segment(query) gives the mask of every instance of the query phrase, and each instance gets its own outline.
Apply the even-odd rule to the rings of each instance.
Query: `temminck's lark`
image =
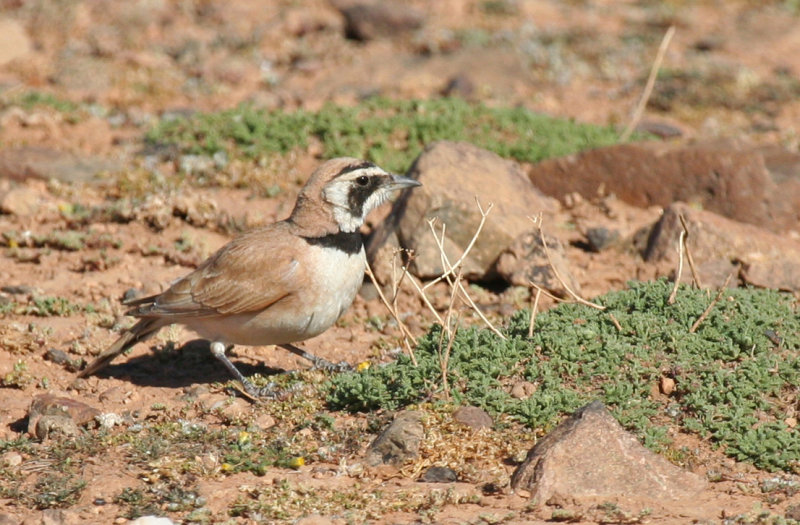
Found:
[[[278,345],[313,362],[317,366],[332,366],[328,362],[292,345],[324,332],[348,309],[363,281],[366,263],[360,228],[369,212],[385,201],[395,190],[421,185],[412,179],[388,173],[372,163],[350,158],[337,158],[324,163],[315,171],[299,194],[293,211],[287,219],[243,234],[231,241],[207,259],[194,271],[175,282],[165,292],[125,303],[133,308],[126,313],[140,319],[78,375],[84,377],[97,372],[129,348],[153,335],[163,327],[175,323],[183,324],[211,342],[211,351],[241,383],[248,395],[258,397],[265,393],[255,388],[224,354],[233,345]]]

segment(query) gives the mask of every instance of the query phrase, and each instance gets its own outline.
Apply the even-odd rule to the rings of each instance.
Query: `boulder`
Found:
[[[707,486],[704,478],[680,468],[642,446],[636,438],[622,428],[600,401],[595,401],[577,411],[532,448],[524,461],[512,474],[511,485],[514,490],[523,489],[531,492],[531,499],[543,504],[551,500],[569,500],[579,502],[609,502],[632,505],[646,505],[647,501],[666,502],[696,497]]]
[[[441,141],[429,145],[410,168],[408,175],[422,182],[423,186],[405,194],[396,202],[388,219],[376,229],[368,244],[368,255],[372,259],[384,242],[396,231],[400,246],[415,251],[415,257],[411,266],[412,273],[423,279],[435,277],[444,272],[439,249],[431,232],[428,221],[437,218],[437,232],[441,231],[441,224],[446,225],[444,249],[451,263],[458,259],[471,240],[479,225],[481,217],[475,198],[485,210],[490,204],[494,205],[475,244],[464,262],[464,276],[469,279],[490,278],[496,258],[521,235],[534,227],[529,218],[543,212],[549,219],[560,207],[556,200],[545,196],[530,184],[519,165],[468,143]]]
[[[529,176],[534,185],[548,195],[564,200],[568,194],[576,192],[587,198],[593,198],[600,194],[612,193],[627,203],[644,208],[653,205],[666,206],[676,201],[688,202],[732,219],[765,227],[775,231],[796,228],[800,217],[800,209],[797,205],[800,192],[800,156],[787,151],[752,147],[728,141],[694,143],[689,145],[657,142],[623,144],[591,150],[561,158],[545,160],[530,167]]]
[[[741,265],[740,281],[754,286],[792,291],[800,290],[800,240],[772,233],[762,228],[730,220],[708,211],[700,210],[683,203],[675,203],[668,207],[651,231],[644,255],[647,262],[670,261],[677,265],[677,245],[682,227],[679,216],[683,214],[688,230],[687,245],[697,268],[703,286],[719,286],[736,265]],[[683,279],[689,281],[691,277],[688,266],[684,266]]]

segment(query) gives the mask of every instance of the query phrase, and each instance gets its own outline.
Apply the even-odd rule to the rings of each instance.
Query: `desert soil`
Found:
[[[438,98],[453,78],[467,78],[469,87],[459,94],[490,105],[515,106],[590,123],[623,125],[629,121],[664,31],[672,23],[678,28],[662,66],[671,70],[732,70],[741,84],[800,73],[800,25],[788,2],[727,2],[499,1],[449,0],[400,2],[424,14],[423,28],[362,42],[345,39],[343,19],[335,4],[319,0],[258,2],[142,1],[111,3],[78,0],[70,2],[3,2],[0,17],[25,33],[7,32],[11,48],[22,50],[0,67],[1,96],[7,101],[28,90],[39,90],[90,108],[77,120],[45,107],[23,109],[5,104],[0,117],[1,147],[42,146],[88,158],[114,159],[129,174],[144,169],[143,133],[162,112],[216,110],[247,102],[270,108],[318,108],[327,101],[351,105],[369,93],[398,98]],[[168,215],[158,229],[144,220],[93,223],[83,229],[99,239],[77,251],[20,247],[32,257],[0,253],[0,285],[27,287],[12,298],[23,302],[28,295],[59,297],[77,305],[96,304],[96,312],[43,317],[12,312],[0,320],[0,378],[22,359],[34,381],[19,388],[0,388],[0,439],[14,440],[24,433],[27,409],[35,395],[48,391],[79,400],[106,412],[140,414],[140,418],[193,417],[214,429],[245,420],[266,427],[283,424],[259,406],[236,400],[227,419],[194,409],[185,413],[187,391],[225,401],[227,375],[206,351],[185,347],[177,358],[156,359],[147,344],[138,345],[114,373],[92,377],[73,389],[74,372],[45,358],[48,348],[61,349],[74,359],[97,353],[116,338],[110,326],[125,321],[120,299],[129,288],[154,293],[189,270],[233,235],[220,216],[250,226],[285,217],[303,180],[319,160],[312,150],[296,152],[265,170],[265,177],[283,181],[280,194],[268,198],[245,188],[180,188],[194,206],[213,200],[213,219],[204,225]],[[717,523],[756,523],[760,512],[782,517],[793,500],[760,492],[761,483],[776,476],[733,461],[697,437],[676,436],[695,455],[690,469],[704,475],[714,471],[716,480],[698,501],[657,505],[647,514],[578,506],[572,519],[578,522]],[[252,487],[280,483],[368,491],[381,489],[384,499],[445,489],[416,481],[414,465],[347,474],[375,434],[370,415],[332,414],[338,426],[360,429],[351,452],[335,463],[315,462],[296,469],[270,467],[264,475],[211,473],[193,486],[206,499],[212,522],[251,523],[251,519],[228,517],[231,503]],[[472,481],[451,485],[451,492],[428,513],[403,510],[377,513],[373,523],[536,523],[550,519],[553,508],[529,506],[529,500],[503,486],[514,467],[503,454],[484,457]],[[650,107],[643,118],[679,129],[684,138],[732,137],[756,143],[780,144],[797,152],[800,101],[790,98],[761,111],[679,98],[665,111]],[[0,215],[0,234],[13,231],[44,235],[69,228],[63,205],[98,206],[125,195],[116,185],[0,179],[0,193],[22,187],[33,202],[26,213]],[[387,360],[399,337],[392,323],[368,324],[370,318],[388,319],[379,301],[359,298],[340,323],[305,346],[322,357],[354,363]],[[121,447],[85,464],[81,472],[88,485],[64,513],[66,523],[123,523],[124,506],[112,500],[123,488],[144,486],[148,468],[129,464]],[[631,279],[652,279],[671,270],[644,263],[639,255],[611,250],[596,254],[581,249],[577,232],[566,252],[586,297],[621,288]],[[627,232],[654,222],[661,210],[632,208],[619,203],[584,202],[573,208],[575,221],[591,219]],[[234,359],[249,374],[306,368],[297,358],[269,348],[238,348]],[[496,317],[527,304],[525,292],[481,290],[480,303]],[[421,333],[431,321],[418,301],[404,298],[412,329]],[[0,511],[16,518],[38,519],[42,512],[0,499]],[[178,348],[194,335],[179,328],[164,331],[151,344],[163,347],[172,340]],[[510,440],[517,458],[535,442],[532,432]],[[176,194],[151,203],[154,210],[174,201]],[[701,78],[693,89],[715,89]],[[158,168],[170,175],[176,167],[166,162]],[[496,491],[485,489],[489,481],[501,484]],[[177,520],[186,514],[161,511]],[[370,218],[375,225],[385,209]]]

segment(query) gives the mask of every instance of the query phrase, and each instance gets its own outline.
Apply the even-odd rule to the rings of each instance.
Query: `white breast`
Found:
[[[205,338],[230,344],[252,345],[256,346],[299,342],[318,335],[331,327],[350,306],[363,281],[365,266],[365,255],[363,247],[359,253],[352,255],[332,248],[309,245],[310,256],[304,259],[304,264],[312,264],[301,271],[307,278],[303,287],[285,301],[280,301],[261,312],[192,320],[186,324]]]

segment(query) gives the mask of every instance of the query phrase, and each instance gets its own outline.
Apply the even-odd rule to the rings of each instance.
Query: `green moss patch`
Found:
[[[436,326],[421,340],[416,352],[416,368],[405,355],[393,363],[335,377],[330,381],[328,399],[332,407],[354,411],[395,409],[427,399],[448,395],[457,402],[477,405],[496,415],[503,414],[545,432],[557,424],[563,417],[589,401],[598,398],[609,406],[621,423],[641,437],[647,446],[659,450],[668,445],[667,431],[671,426],[695,433],[724,448],[728,455],[768,470],[800,470],[800,442],[797,431],[785,424],[796,401],[800,379],[800,322],[797,302],[789,295],[767,290],[744,289],[728,290],[693,334],[690,329],[714,298],[710,292],[681,287],[674,304],[667,304],[672,284],[662,281],[631,284],[629,289],[605,295],[595,300],[607,308],[603,311],[576,304],[563,304],[537,316],[534,337],[527,337],[529,312],[521,311],[511,319],[503,341],[482,327],[459,330],[452,345],[448,368],[449,392],[443,392],[440,354],[447,343]],[[510,388],[520,380],[536,384],[536,391],[525,400],[511,397]],[[674,379],[676,388],[667,396],[657,392],[662,377]],[[616,328],[611,315],[620,323],[621,331]]]
[[[321,142],[324,157],[351,156],[369,159],[393,171],[405,171],[426,144],[438,140],[468,141],[503,156],[523,161],[534,162],[550,157],[570,154],[584,149],[617,143],[619,137],[613,129],[549,117],[520,108],[493,108],[456,99],[442,99],[427,101],[399,101],[375,98],[355,107],[326,106],[316,112],[302,111],[290,112],[258,110],[247,106],[215,113],[198,113],[191,116],[162,120],[146,135],[149,143],[176,146],[184,153],[211,155],[223,151],[230,155],[257,159],[287,153],[297,148],[306,148],[312,139]]]

